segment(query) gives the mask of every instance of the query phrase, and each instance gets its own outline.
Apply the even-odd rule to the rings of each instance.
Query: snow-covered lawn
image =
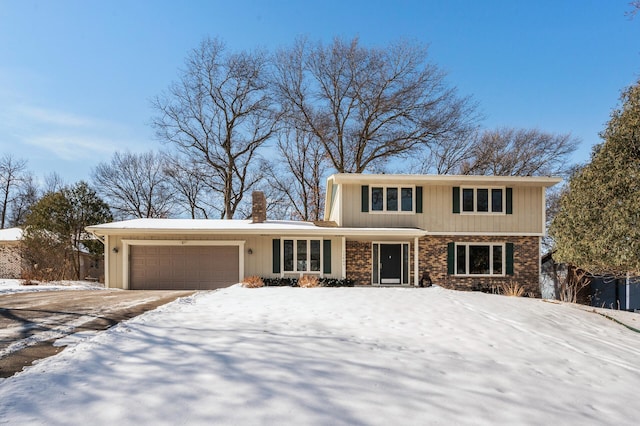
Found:
[[[61,281],[46,283],[39,283],[36,285],[23,285],[23,280],[15,279],[0,279],[0,295],[13,293],[24,292],[49,291],[66,290],[95,290],[104,289],[104,285],[100,283],[85,281]]]
[[[198,293],[142,315],[85,340],[11,378],[0,381],[0,423],[57,425],[224,424],[363,424],[396,425],[419,424],[635,424],[640,416],[637,393],[640,382],[640,335],[604,317],[573,306],[529,299],[450,291],[435,287],[426,289],[318,288],[273,288],[247,289],[236,286],[219,291]]]

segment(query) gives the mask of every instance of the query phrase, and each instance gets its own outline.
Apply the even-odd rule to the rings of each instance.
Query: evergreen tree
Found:
[[[80,253],[86,251],[95,256],[102,255],[104,247],[101,243],[90,238],[85,231],[86,226],[97,224],[113,220],[108,207],[85,182],[79,182],[75,186],[64,188],[59,191],[46,194],[42,199],[33,206],[26,220],[26,228],[23,240],[24,254],[37,279],[47,279],[80,278]]]
[[[601,135],[604,142],[594,149],[590,163],[574,173],[570,180],[569,189],[561,198],[560,209],[551,226],[550,233],[556,244],[556,260],[566,262],[595,274],[611,273],[620,276],[629,273],[640,274],[640,80],[623,92],[621,99],[622,106],[613,112],[607,127]]]

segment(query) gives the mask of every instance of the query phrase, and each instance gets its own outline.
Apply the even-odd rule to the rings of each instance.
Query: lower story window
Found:
[[[457,275],[504,275],[505,253],[504,244],[457,243],[456,242],[455,259],[456,270],[455,271]]]
[[[309,239],[283,239],[283,268],[285,272],[320,272],[321,258],[321,240]]]

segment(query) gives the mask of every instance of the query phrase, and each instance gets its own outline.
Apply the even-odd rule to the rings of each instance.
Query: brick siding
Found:
[[[539,273],[539,237],[513,237],[475,236],[471,237],[449,236],[427,236],[421,238],[419,244],[420,271],[428,271],[434,283],[446,288],[462,290],[469,290],[479,287],[485,288],[513,282],[523,286],[528,294],[540,298]],[[514,243],[514,275],[510,275],[491,277],[460,277],[447,274],[447,246],[448,242],[489,243],[487,242],[504,243]]]
[[[346,241],[346,278],[354,280],[356,285],[371,285],[372,266],[371,242]]]
[[[509,236],[505,237],[491,236],[426,236],[419,239],[419,277],[428,272],[434,284],[447,288],[461,290],[471,290],[479,287],[488,288],[506,283],[516,283],[524,287],[526,294],[540,298],[539,271],[539,237],[517,237]],[[480,243],[514,243],[514,274],[510,275],[490,277],[460,277],[447,274],[447,245],[451,242]],[[371,249],[371,242],[346,241],[346,267],[347,277],[356,281],[356,285],[370,285],[372,268]],[[410,275],[410,284],[413,284],[413,240],[411,244]]]

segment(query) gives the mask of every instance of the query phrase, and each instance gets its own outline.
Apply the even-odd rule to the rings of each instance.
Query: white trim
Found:
[[[502,186],[460,186],[460,215],[488,215],[495,216],[506,215],[506,187]],[[477,211],[478,201],[477,192],[484,189],[488,190],[488,211],[485,212],[481,211]],[[496,212],[491,211],[493,202],[492,193],[492,189],[500,189],[502,192],[502,211]],[[469,189],[473,190],[473,211],[464,211],[464,190]]]
[[[491,176],[469,175],[435,175],[413,174],[373,174],[351,173],[336,173],[327,178],[332,179],[334,183],[359,184],[369,185],[381,182],[391,185],[413,184],[418,185],[439,185],[446,184],[454,186],[469,185],[487,185],[544,186],[549,187],[561,182],[563,178],[555,177],[531,176]]]
[[[527,233],[515,232],[453,232],[440,231],[436,232],[426,232],[424,236],[483,236],[492,237],[490,236],[503,237],[509,236],[518,237],[528,237],[532,236],[539,237],[543,236],[543,234],[536,232]]]
[[[502,242],[454,242],[454,275],[458,277],[502,277],[506,276],[506,243]],[[465,246],[465,269],[468,271],[470,263],[470,253],[469,246],[490,246],[489,263],[490,274],[473,274],[469,273],[461,274],[457,274],[458,264],[458,253],[457,248],[460,246]],[[493,246],[500,246],[502,249],[502,262],[501,260],[502,273],[498,274],[493,273]]]
[[[244,250],[245,240],[150,240],[122,239],[122,249],[123,289],[128,290],[129,286],[130,258],[130,246],[134,245],[143,246],[237,246],[239,251],[238,269],[239,273],[238,282],[242,282],[244,278]]]
[[[320,278],[324,278],[324,239],[320,238],[306,237],[301,237],[297,238],[293,237],[280,238],[281,243],[280,246],[280,263],[281,277],[284,278],[285,274],[290,275],[298,275],[301,277],[306,274],[317,274]],[[297,270],[297,241],[307,241],[307,270],[302,271]],[[295,270],[291,271],[284,271],[284,241],[289,240],[293,241],[294,266]],[[320,241],[320,262],[318,271],[309,270],[311,262],[311,241]],[[328,239],[326,240],[330,241],[332,240]]]
[[[343,204],[344,204],[342,199],[343,195],[342,196],[343,190],[343,185],[337,185],[338,186],[338,190],[337,190],[335,203],[338,205],[338,223],[337,221],[338,226],[341,226],[343,222],[343,210],[344,212]],[[336,183],[334,181],[334,186],[336,186]]]
[[[545,237],[547,233],[546,230],[546,192],[545,188],[541,188],[542,194],[542,228],[541,228],[544,235]]]
[[[110,255],[111,249],[109,240],[109,236],[105,236],[103,247],[104,247],[104,262],[105,288],[110,288],[110,276],[109,272],[110,268]]]
[[[418,275],[419,273],[419,239],[417,236],[414,240],[414,286],[418,287],[419,285],[419,279]]]
[[[371,250],[372,267],[371,272],[371,284],[374,286],[378,286],[384,284],[396,284],[405,286],[410,285],[410,269],[411,267],[409,259],[407,267],[408,268],[407,275],[408,283],[403,283],[404,267],[404,257],[403,259],[404,250],[403,245],[407,245],[408,255],[410,255],[411,247],[411,241],[372,241],[370,250]],[[381,264],[380,259],[380,245],[401,245],[400,254],[400,273],[399,282],[382,282],[383,279],[380,276],[380,268]],[[378,243],[378,275],[379,283],[374,283],[373,280],[375,266],[373,263],[373,247]]]
[[[367,213],[374,214],[409,215],[414,215],[416,210],[416,186],[407,184],[407,185],[374,184],[369,186],[369,212]],[[373,201],[372,192],[374,187],[383,189],[383,210],[373,210]],[[398,210],[387,210],[387,191],[389,188],[398,189],[397,200]],[[412,189],[412,211],[402,211],[402,189],[408,189],[406,188]]]
[[[341,242],[342,255],[341,257],[342,277],[342,279],[346,279],[346,237],[342,237]]]
[[[289,228],[281,228],[269,227],[270,223],[254,224],[265,226],[245,227],[246,221],[227,220],[226,222],[238,222],[239,226],[234,228],[216,228],[217,220],[181,219],[154,219],[160,223],[170,225],[175,224],[176,226],[155,227],[151,226],[145,226],[139,227],[134,225],[138,220],[134,219],[130,221],[109,223],[86,228],[91,232],[101,236],[108,235],[118,235],[129,236],[133,234],[137,236],[181,235],[196,235],[200,237],[211,236],[218,237],[222,235],[235,237],[262,236],[271,236],[275,238],[288,237],[294,238],[300,236],[323,238],[330,238],[338,236],[356,237],[361,236],[380,236],[411,237],[427,235],[427,232],[419,228],[388,228],[322,227],[304,222],[299,222],[302,226],[293,226]],[[182,228],[185,222],[193,222],[193,228]]]

